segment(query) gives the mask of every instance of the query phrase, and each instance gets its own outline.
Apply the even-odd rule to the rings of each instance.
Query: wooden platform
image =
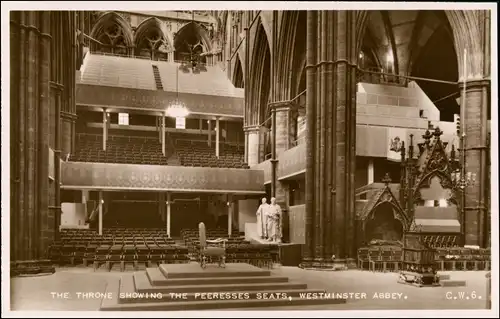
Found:
[[[227,264],[225,268],[220,268],[216,265],[209,265],[203,270],[197,262],[188,264],[163,264],[158,268],[148,268],[142,272],[135,272],[133,276],[127,275],[112,281],[108,284],[106,291],[112,298],[108,299],[104,298],[101,305],[101,311],[163,311],[188,310],[280,307],[287,306],[318,305],[333,305],[347,302],[343,299],[307,299],[304,294],[326,292],[318,289],[308,289],[306,284],[298,282],[291,281],[286,277],[272,275],[269,270],[264,270],[248,264],[238,263]]]
[[[166,278],[193,278],[216,277],[234,277],[257,276],[270,276],[270,271],[253,266],[249,264],[239,263],[227,263],[225,268],[221,268],[214,264],[210,264],[204,269],[197,263],[191,263],[187,264],[161,264],[159,268]]]

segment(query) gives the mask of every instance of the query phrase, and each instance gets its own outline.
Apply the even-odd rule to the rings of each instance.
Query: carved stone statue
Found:
[[[261,203],[256,213],[257,217],[257,234],[262,238],[268,238],[267,225],[268,222],[267,219],[269,207],[269,204],[267,204],[267,200],[266,198],[262,198]]]
[[[267,226],[268,232],[268,237],[269,241],[277,243],[281,242],[282,235],[281,218],[281,207],[276,203],[276,199],[273,197],[269,206],[268,213],[268,228]]]

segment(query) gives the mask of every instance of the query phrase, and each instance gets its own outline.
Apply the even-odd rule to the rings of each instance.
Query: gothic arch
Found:
[[[468,52],[467,66],[468,74],[475,79],[481,79],[486,76],[488,76],[490,71],[489,64],[487,60],[490,57],[484,57],[485,42],[490,40],[484,38],[482,31],[483,23],[489,22],[484,15],[487,14],[486,10],[481,11],[469,10],[446,10],[445,13],[451,27],[453,34],[455,49],[458,61],[463,61],[462,56],[465,48]],[[463,77],[463,63],[458,63],[459,76]]]
[[[249,91],[250,110],[249,115],[250,117],[249,124],[254,125],[259,125],[264,121],[266,117],[268,101],[270,90],[270,69],[271,57],[269,43],[263,25],[259,23],[257,26],[257,31],[253,47],[252,58],[250,66],[250,70],[249,78],[251,79]]]
[[[403,234],[409,227],[405,219],[402,219],[397,212],[398,207],[389,202],[382,202],[373,208],[371,215],[363,222],[362,226],[363,236],[365,241],[370,241],[376,239],[383,240],[398,241],[402,240]],[[388,212],[389,208],[392,212]]]
[[[127,47],[132,47],[134,42],[133,39],[132,30],[130,24],[122,17],[115,12],[107,12],[100,17],[94,26],[91,32],[91,38],[97,39],[105,33],[107,29],[115,25],[120,32]]]
[[[306,35],[305,31],[306,15],[306,11],[284,11],[282,14],[281,24],[279,30],[277,54],[278,52],[277,71],[278,86],[277,89],[277,96],[278,100],[286,100],[291,99],[301,92],[297,92],[304,61],[305,62]]]
[[[265,32],[268,43],[269,48],[273,47],[271,41],[272,37],[272,24],[269,22],[272,21],[272,11],[261,11],[260,15],[259,16],[259,24],[261,24]]]
[[[237,55],[236,53],[234,66],[232,74],[232,81],[233,85],[237,88],[244,88],[244,72],[242,64],[238,53]]]
[[[386,185],[383,189],[378,192],[365,207],[361,213],[361,216],[359,216],[362,222],[363,231],[365,231],[366,225],[369,221],[374,219],[376,210],[379,206],[388,204],[392,207],[393,217],[394,219],[399,221],[403,227],[403,231],[407,230],[410,226],[410,222],[399,202],[394,195],[391,190],[389,185]]]
[[[136,55],[141,55],[142,51],[148,50],[151,55],[151,51],[160,51],[159,53],[164,55],[168,52],[170,52],[173,48],[171,41],[167,35],[164,28],[163,28],[160,20],[155,17],[150,17],[142,22],[137,28],[135,34],[135,45]]]
[[[479,12],[470,10],[444,10],[445,15],[451,28],[456,55],[457,60],[461,62],[464,49],[467,49],[471,58],[467,60],[469,73],[474,78],[481,78],[488,75],[484,72],[490,72],[485,66],[486,61],[483,52],[485,43],[482,32],[483,24],[486,20],[484,17],[485,12]],[[356,42],[356,49],[358,53],[361,51],[367,30],[369,16],[373,11],[358,10],[356,21],[357,27]],[[463,77],[463,63],[458,63],[459,73]],[[396,49],[392,48],[393,52]]]
[[[197,36],[199,39],[203,48],[203,52],[209,52],[212,50],[211,41],[208,34],[207,30],[199,24],[195,22],[189,22],[178,30],[175,36],[173,42],[175,48],[179,45],[179,40],[188,35],[185,33],[194,32],[194,36]]]

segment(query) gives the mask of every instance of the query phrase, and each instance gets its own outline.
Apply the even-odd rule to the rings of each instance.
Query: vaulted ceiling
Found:
[[[450,27],[447,19],[442,11],[418,10],[420,11],[406,10],[396,10],[392,11],[370,11],[367,30],[365,34],[364,45],[364,50],[370,50],[378,66],[386,70],[389,62],[393,73],[397,74],[406,75],[412,74],[413,65],[434,33],[441,28],[447,29],[450,36],[452,38]]]

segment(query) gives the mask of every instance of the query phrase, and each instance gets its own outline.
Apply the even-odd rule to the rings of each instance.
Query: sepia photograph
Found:
[[[497,3],[411,2],[229,2],[52,2],[22,1],[2,3],[2,317],[299,317],[498,317],[498,194],[498,148]]]

